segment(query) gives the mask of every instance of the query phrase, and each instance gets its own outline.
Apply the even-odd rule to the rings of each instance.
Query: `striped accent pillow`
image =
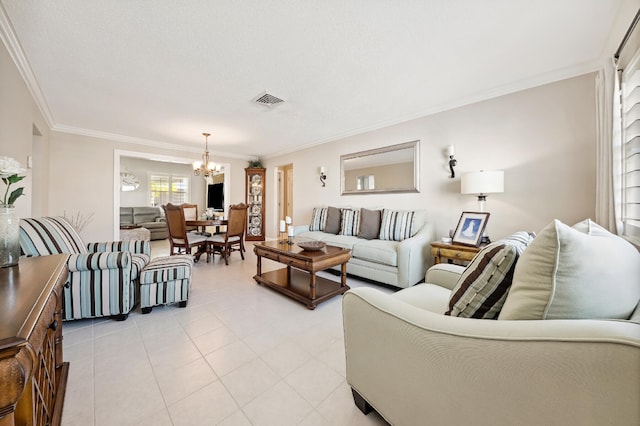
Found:
[[[312,214],[311,223],[309,227],[309,231],[324,231],[326,225],[327,215],[327,208],[314,208]]]
[[[533,239],[533,235],[523,232],[519,232],[506,239],[489,244],[478,253],[462,274],[452,292],[449,302],[449,309],[445,315],[469,318],[490,319],[497,319],[511,286],[517,261],[527,246]]]
[[[360,219],[360,210],[342,209],[341,224],[340,235],[351,236],[357,236],[359,231]]]
[[[415,214],[415,211],[396,211],[385,209],[384,208],[382,216],[379,237],[380,240],[402,241],[403,240],[411,237]]]

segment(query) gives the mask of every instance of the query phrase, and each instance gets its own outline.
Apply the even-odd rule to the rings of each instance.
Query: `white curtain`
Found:
[[[605,63],[596,78],[596,124],[597,136],[596,159],[596,200],[595,221],[612,232],[618,234],[622,232],[621,193],[622,144],[620,110],[620,88],[618,75],[615,63],[612,59]]]

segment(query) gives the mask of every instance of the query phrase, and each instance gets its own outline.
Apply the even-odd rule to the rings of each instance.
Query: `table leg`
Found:
[[[261,257],[259,254],[257,257],[257,276],[261,276]]]
[[[310,275],[310,298],[311,300],[315,300],[316,296],[316,276],[315,272],[311,272]]]
[[[346,263],[343,263],[341,266],[341,286],[344,287],[346,286],[347,275],[346,268]]]

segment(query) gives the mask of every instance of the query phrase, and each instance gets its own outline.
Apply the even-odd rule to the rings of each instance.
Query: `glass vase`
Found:
[[[10,267],[18,264],[20,255],[19,234],[19,219],[13,205],[2,205],[0,208],[0,267]]]

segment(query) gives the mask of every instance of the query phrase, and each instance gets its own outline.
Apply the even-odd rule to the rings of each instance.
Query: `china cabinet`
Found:
[[[248,207],[247,218],[247,230],[245,239],[249,241],[265,241],[265,236],[264,226],[265,212],[264,204],[265,198],[265,173],[266,169],[262,168],[245,168],[246,180],[246,203]]]

